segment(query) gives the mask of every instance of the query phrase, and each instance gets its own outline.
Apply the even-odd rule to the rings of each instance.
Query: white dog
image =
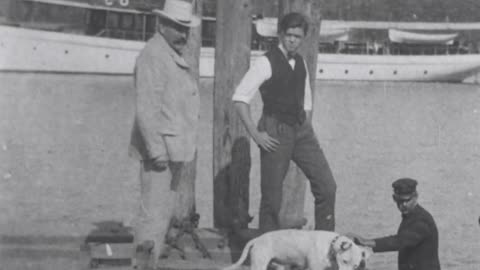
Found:
[[[373,252],[370,248],[362,247],[358,246],[348,238],[333,232],[323,231],[310,231],[289,229],[269,232],[251,240],[247,243],[238,261],[234,264],[223,269],[224,270],[233,270],[240,266],[246,259],[250,252],[251,270],[266,270],[270,262],[274,262],[283,265],[290,265],[301,269],[320,270],[332,269],[347,270],[351,270],[364,269],[366,261]]]

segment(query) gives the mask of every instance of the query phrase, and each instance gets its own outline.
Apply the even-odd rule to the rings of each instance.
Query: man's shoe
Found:
[[[153,260],[153,251],[155,247],[154,241],[150,240],[147,240],[137,245],[135,255],[133,266],[133,269],[138,270],[150,270],[154,269],[153,265],[151,264],[154,264],[156,260]]]

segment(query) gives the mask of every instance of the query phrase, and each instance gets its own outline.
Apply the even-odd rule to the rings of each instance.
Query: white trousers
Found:
[[[169,224],[172,216],[175,199],[175,193],[171,188],[172,174],[169,168],[161,172],[152,170],[145,164],[141,165],[139,178],[141,190],[138,210],[134,226],[135,240],[136,244],[140,244],[148,240],[154,240],[154,248],[152,252],[152,266],[156,266],[159,256],[165,248],[165,238],[169,228]]]

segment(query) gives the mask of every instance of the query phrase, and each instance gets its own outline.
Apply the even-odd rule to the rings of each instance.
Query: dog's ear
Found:
[[[340,247],[342,251],[346,251],[350,249],[352,246],[352,242],[350,241],[342,241],[340,245]]]
[[[342,236],[336,241],[334,248],[337,253],[342,253],[352,248],[353,244],[353,243],[349,238]]]

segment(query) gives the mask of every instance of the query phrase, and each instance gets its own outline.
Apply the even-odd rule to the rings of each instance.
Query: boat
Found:
[[[84,24],[73,23],[65,23],[35,22],[20,20],[9,24],[0,25],[0,71],[45,72],[80,73],[128,75],[132,75],[136,58],[145,43],[154,33],[157,17],[150,12],[153,4],[160,1],[108,0],[71,1],[65,0],[24,0],[20,3],[28,5],[19,13],[33,13],[31,9],[37,5],[41,7],[65,7],[84,12],[85,20]],[[200,66],[201,76],[213,77],[214,48],[202,48]],[[205,18],[204,22],[212,22],[211,18]]]
[[[480,30],[480,23],[437,23],[399,22],[329,21],[323,20],[320,26],[320,41],[325,40],[325,36],[330,36],[330,33],[348,33],[356,29],[387,30],[389,41],[387,45],[382,45],[383,52],[379,53],[373,44],[369,50],[367,42],[350,42],[343,35],[335,41],[343,41],[343,50],[326,50],[318,55],[316,78],[320,80],[365,81],[425,81],[448,82],[476,82],[480,67],[480,54],[468,54],[460,49],[458,44],[454,44],[458,33],[451,31],[472,30]],[[277,36],[277,18],[264,18],[255,22],[257,32],[262,36],[271,39]],[[413,32],[411,31],[436,31],[427,33]],[[449,31],[449,33],[436,33],[439,31]],[[389,53],[384,52],[388,47]]]
[[[43,22],[42,24],[29,22],[17,22],[0,25],[0,71],[82,73],[124,75],[132,75],[136,57],[148,39],[153,35],[157,17],[149,12],[152,3],[148,0],[91,0],[87,1],[71,0],[23,0],[25,3],[73,8],[85,11],[85,25],[75,25]],[[420,40],[427,45],[442,42],[448,45],[457,35],[453,33],[432,35],[406,32],[411,31],[441,30],[446,31],[480,30],[480,23],[438,23],[362,22],[322,20],[320,30],[320,44],[344,43],[347,48],[346,52],[321,52],[318,56],[316,78],[320,80],[407,81],[434,81],[461,82],[472,78],[476,79],[476,75],[480,70],[480,54],[452,54],[444,53],[440,54],[406,55],[402,50],[406,48],[418,52],[414,39]],[[402,54],[368,54],[365,43],[348,43],[351,31],[361,29],[380,29],[392,31],[399,36],[410,39],[408,46],[392,46],[392,52],[396,49]],[[264,53],[265,44],[274,44],[276,33],[276,18],[261,18],[254,21],[257,37],[253,40],[252,62]],[[215,57],[212,36],[203,38],[200,59],[200,77],[213,77]],[[204,29],[214,29],[215,19],[211,17],[203,17]],[[391,42],[397,45],[403,43]]]

